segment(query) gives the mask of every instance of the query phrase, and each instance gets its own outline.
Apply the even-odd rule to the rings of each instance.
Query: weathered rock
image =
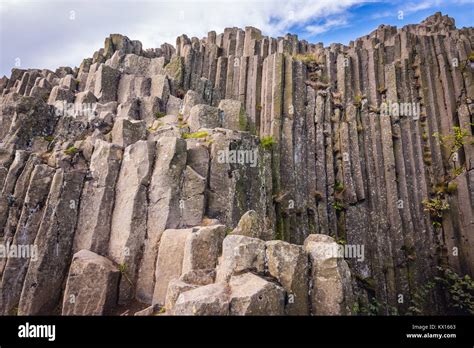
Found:
[[[216,275],[215,269],[195,269],[187,272],[182,274],[182,275],[179,279],[184,282],[189,284],[198,285],[200,286],[209,284],[214,283]]]
[[[40,225],[44,210],[45,203],[47,199],[54,170],[46,165],[37,165],[32,172],[25,198],[25,203],[23,206],[18,224],[17,230],[11,242],[12,246],[24,246],[27,248],[33,245]],[[13,314],[12,312],[19,302],[23,284],[31,260],[37,262],[38,255],[30,253],[30,257],[17,257],[7,258],[4,268],[2,266],[2,279],[0,289],[0,309],[3,314]]]
[[[108,256],[123,268],[123,276],[120,282],[119,302],[126,302],[133,298],[136,284],[139,262],[142,256],[142,249],[146,234],[147,196],[147,190],[152,169],[155,147],[153,142],[139,141],[129,146],[125,150],[119,176],[115,190],[115,203],[112,218]]]
[[[171,229],[163,232],[161,237],[156,266],[155,285],[153,297],[153,303],[164,305],[166,302],[166,294],[169,282],[180,277],[182,273],[182,268],[185,246],[187,238],[192,234],[192,229],[175,230]]]
[[[285,314],[290,315],[309,315],[309,305],[308,301],[309,297],[308,256],[302,246],[295,245],[281,241],[271,241],[266,243],[266,256],[268,267],[268,273],[278,281],[285,290],[287,295],[287,299],[285,307]]]
[[[162,100],[164,105],[166,105],[168,101],[169,95],[170,97],[170,90],[169,81],[166,75],[155,75],[151,77],[151,86],[150,95],[158,97]]]
[[[195,226],[200,224],[203,218],[205,207],[205,197],[204,195],[207,181],[205,177],[199,175],[192,167],[188,166],[184,172],[184,182],[180,204],[182,215],[181,217],[183,226]]]
[[[91,159],[90,168],[90,180],[86,181],[82,194],[77,229],[74,242],[74,249],[76,252],[83,249],[87,249],[102,255],[107,254],[110,234],[110,229],[115,196],[115,184],[117,180],[123,155],[123,149],[117,145],[111,144],[101,140],[96,140],[94,146],[95,148]]]
[[[224,225],[216,225],[214,226],[202,227],[188,236],[184,248],[184,252],[182,269],[182,273],[186,273],[193,270],[205,270],[214,269],[217,263],[217,259],[221,252],[222,245],[225,235],[226,230]]]
[[[309,235],[309,241],[305,243],[305,249],[309,254],[311,262],[311,270],[312,290],[311,303],[313,315],[350,315],[352,308],[352,296],[351,275],[347,263],[335,253],[338,249],[338,245],[331,237],[324,235]]]
[[[182,109],[182,100],[179,98],[170,95],[166,103],[166,110],[167,114],[174,115],[178,115],[181,113]]]
[[[146,129],[146,125],[144,121],[136,120],[131,120],[123,118],[116,119],[116,121],[112,130],[112,142],[124,148],[137,142],[137,141],[146,139],[147,132]]]
[[[263,229],[264,229],[261,218],[257,214],[254,210],[250,210],[243,215],[240,220],[238,226],[230,233],[233,235],[241,235],[249,237],[258,238],[262,238],[264,232]]]
[[[189,117],[191,109],[196,105],[201,104],[202,104],[202,99],[200,95],[195,91],[191,90],[188,90],[184,98],[181,113],[182,114],[184,119],[186,119]]]
[[[102,64],[100,66],[95,74],[94,94],[98,99],[102,103],[104,103],[117,100],[117,94],[120,77],[120,71],[109,66]]]
[[[285,292],[284,289],[277,285],[267,281],[251,273],[245,273],[245,274],[233,276],[230,280],[229,284],[231,289],[230,304],[230,315],[284,315]]]
[[[63,315],[103,315],[108,314],[115,305],[117,298],[117,294],[120,272],[114,264],[108,259],[88,250],[81,250],[74,255],[69,272],[64,292],[62,312]]]
[[[70,90],[66,88],[58,86],[54,86],[51,91],[50,96],[49,94],[48,104],[54,105],[56,102],[60,101],[68,103],[72,103],[73,102],[75,97],[73,92]]]
[[[72,254],[72,244],[77,220],[79,201],[82,190],[85,173],[81,170],[74,170],[66,172],[62,169],[57,169],[51,184],[51,189],[45,209],[41,225],[36,236],[35,243],[38,249],[38,256],[36,262],[30,262],[23,286],[18,309],[18,315],[29,315],[52,314],[59,304],[62,287],[66,277]]]
[[[192,107],[190,111],[190,117],[186,120],[189,125],[191,132],[195,132],[201,128],[213,128],[220,127],[222,122],[219,117],[219,113],[217,108],[203,104]]]
[[[229,287],[221,283],[217,283],[200,287],[181,293],[176,301],[173,311],[175,315],[229,315]]]
[[[190,284],[181,280],[174,280],[170,281],[168,287],[166,297],[166,302],[165,307],[168,314],[173,314],[173,312],[176,301],[181,294],[187,291],[195,289],[199,286]]]
[[[218,266],[216,280],[217,282],[228,281],[233,274],[237,274],[246,271],[252,271],[258,273],[263,273],[265,268],[265,242],[259,239],[235,235],[228,235],[223,241],[222,259]]]
[[[160,137],[156,144],[156,153],[154,167],[148,192],[147,229],[147,235],[143,259],[141,263],[137,288],[137,298],[144,302],[151,303],[155,286],[155,269],[157,262],[157,258],[158,250],[162,233],[167,229],[178,228],[180,224],[182,212],[180,201],[180,190],[181,176],[185,167],[186,159],[186,141],[175,137]]]
[[[246,113],[244,107],[240,101],[235,100],[225,99],[226,100],[221,100],[218,107],[223,128],[231,129],[233,130],[244,131],[248,130],[248,122]]]

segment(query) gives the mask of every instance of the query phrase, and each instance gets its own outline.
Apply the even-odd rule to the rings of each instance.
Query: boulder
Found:
[[[309,315],[309,304],[308,300],[309,296],[308,260],[308,256],[303,247],[282,241],[275,240],[266,242],[266,256],[269,275],[275,278],[285,290],[287,295],[287,299],[285,309],[285,314],[290,315]]]
[[[119,278],[121,273],[116,266],[108,259],[93,252],[88,250],[81,250],[74,255],[69,271],[64,294],[62,311],[62,315],[104,315],[109,313],[116,303]]]
[[[209,284],[214,283],[216,275],[216,271],[213,269],[194,269],[196,270],[191,270],[181,275],[180,280],[189,284],[198,285],[200,286]]]
[[[165,307],[168,314],[173,314],[176,301],[181,294],[187,291],[189,291],[197,288],[197,285],[190,284],[181,280],[175,279],[169,282],[166,296],[166,300]]]
[[[176,301],[173,311],[174,315],[194,315],[198,316],[211,315],[229,315],[229,290],[227,285],[220,283],[211,284],[181,293]]]
[[[229,285],[231,289],[230,302],[230,315],[284,315],[285,292],[283,288],[275,284],[265,280],[254,274],[250,273],[244,273],[244,274],[231,277]]]
[[[235,235],[228,235],[224,240],[223,245],[222,258],[217,270],[216,282],[228,281],[233,274],[235,274],[246,271],[252,271],[256,273],[263,273],[265,268],[265,242],[259,239]]]
[[[262,220],[255,211],[251,210],[243,215],[239,221],[237,227],[230,233],[233,235],[241,235],[249,237],[258,238],[262,238],[264,235],[264,228]]]
[[[182,101],[181,99],[171,95],[167,98],[166,105],[166,110],[167,114],[174,115],[178,115],[181,113],[182,105]]]

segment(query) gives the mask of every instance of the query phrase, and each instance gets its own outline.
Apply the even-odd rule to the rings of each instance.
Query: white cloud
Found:
[[[351,7],[374,0],[204,0],[156,1],[146,0],[131,1],[91,0],[74,1],[60,0],[42,1],[38,0],[1,0],[0,13],[0,65],[1,73],[8,73],[16,56],[21,58],[26,67],[44,67],[53,69],[61,65],[78,66],[82,59],[89,56],[102,45],[104,38],[111,33],[121,33],[133,39],[140,40],[145,48],[156,47],[165,42],[174,44],[176,37],[184,33],[190,36],[205,37],[210,29],[221,33],[224,28],[234,26],[243,28],[250,25],[261,29],[266,35],[280,36],[295,28],[315,34],[324,32],[335,26],[345,25],[344,16]],[[75,20],[70,20],[70,11],[75,11]]]
[[[346,19],[344,18],[340,18],[336,19],[330,19],[323,23],[324,24],[313,25],[309,25],[305,28],[308,33],[312,35],[315,35],[323,33],[333,28],[346,26],[348,23]]]

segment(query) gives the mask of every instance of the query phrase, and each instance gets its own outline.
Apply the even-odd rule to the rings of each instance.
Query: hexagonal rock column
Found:
[[[287,299],[285,309],[285,314],[290,315],[309,315],[309,298],[308,255],[302,246],[291,244],[283,241],[275,240],[266,242],[266,256],[268,267],[268,273],[278,281],[287,292]]]
[[[311,266],[311,275],[312,287],[311,302],[313,315],[351,315],[352,296],[351,275],[348,265],[342,257],[338,257],[337,251],[340,246],[332,237],[320,234],[313,234],[308,236],[304,243],[304,247],[310,256]]]
[[[182,229],[180,230],[171,229],[164,231],[161,237],[156,266],[155,283],[153,298],[153,304],[159,304],[164,305],[166,300],[166,294],[169,282],[173,280],[177,279],[181,276],[182,270],[185,243],[188,237],[194,231],[191,229]]]
[[[63,302],[62,315],[103,315],[108,313],[116,303],[120,273],[116,266],[108,259],[88,250],[82,250],[74,255],[67,280],[64,295]]]
[[[186,120],[189,125],[191,132],[195,132],[201,128],[215,128],[220,127],[222,123],[219,117],[219,113],[217,108],[207,105],[201,104],[193,107],[190,111],[190,117]]]
[[[241,102],[237,100],[225,99],[220,101],[218,108],[222,122],[222,127],[228,129],[240,131],[246,131],[248,126],[248,119],[244,108]]]

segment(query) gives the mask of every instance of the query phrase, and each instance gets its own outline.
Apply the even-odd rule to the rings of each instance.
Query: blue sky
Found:
[[[295,33],[311,42],[322,42],[327,45],[333,42],[345,43],[369,33],[381,24],[400,26],[417,23],[437,11],[455,18],[457,27],[472,26],[474,15],[474,0],[423,0],[419,1],[385,0],[240,0],[236,1],[228,0],[117,0],[0,0],[0,76],[9,75],[16,62],[23,68],[48,68],[53,70],[59,66],[78,66],[83,58],[89,57],[103,45],[104,38],[111,33],[120,33],[142,42],[145,48],[157,47],[164,42],[175,43],[175,38],[183,32],[190,36],[204,37],[210,29],[221,33],[225,27],[243,27],[250,25],[260,28],[266,35],[281,36],[288,32]],[[403,11],[403,19],[399,19],[399,11]]]

